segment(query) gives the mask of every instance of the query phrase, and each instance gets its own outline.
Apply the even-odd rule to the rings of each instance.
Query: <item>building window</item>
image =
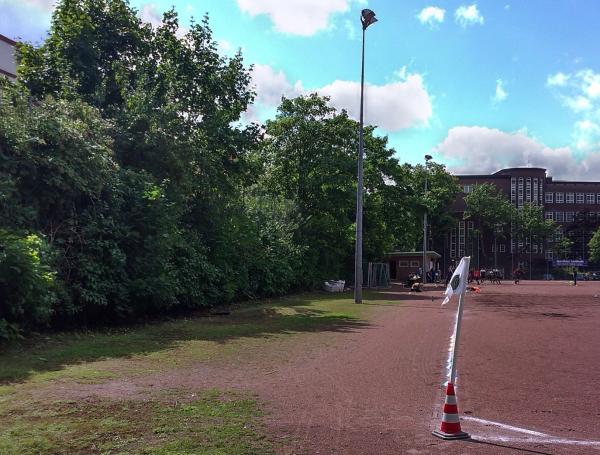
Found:
[[[564,222],[564,212],[560,211],[556,211],[558,212],[555,212],[555,221],[558,222]]]
[[[569,204],[573,204],[575,202],[574,197],[574,193],[570,192],[569,192],[567,193],[566,194],[566,203]]]
[[[511,202],[514,204],[516,201],[516,179],[517,178],[513,177],[511,179]]]
[[[526,200],[527,202],[531,202],[532,201],[531,196],[531,179],[529,176],[526,180]]]
[[[518,182],[518,206],[522,206],[523,204],[523,184],[524,180],[523,177],[519,177]]]
[[[465,227],[466,223],[464,222],[460,222],[459,225],[459,232],[458,247],[458,251],[459,257],[461,257],[465,256],[466,233]]]
[[[556,201],[554,202],[559,203],[564,203],[564,193],[560,192],[561,193],[557,192],[556,194],[555,192],[556,199],[555,197]]]
[[[545,253],[545,258],[548,260],[552,260],[553,258],[553,251],[551,250],[546,250]]]
[[[409,267],[409,261],[407,260],[400,260],[398,264],[400,268],[401,267]]]
[[[554,201],[553,199],[554,193],[550,192],[546,192],[545,195],[545,203],[553,203]]]
[[[535,178],[533,180],[533,201],[535,205],[537,205],[539,201],[538,196],[538,180],[539,179]]]
[[[584,203],[584,199],[585,195],[584,193],[576,193],[576,203],[578,204],[582,204]]]
[[[419,261],[415,261],[414,260],[410,261],[410,266],[413,267],[420,267],[421,265]]]
[[[574,212],[566,212],[565,215],[565,221],[568,222],[573,222],[574,220]]]
[[[587,193],[586,198],[586,203],[589,204],[595,204],[595,194],[593,193]]]
[[[596,198],[597,204],[600,204],[600,193],[597,193]]]
[[[472,184],[465,184],[463,187],[463,192],[466,194],[468,194],[472,192],[473,186]]]
[[[505,244],[500,244],[499,247],[499,251],[502,253],[504,253],[506,249],[505,246]]]
[[[563,234],[562,229],[558,229],[555,233],[555,241],[558,242],[563,239]]]
[[[551,220],[555,219],[553,217],[553,212],[549,211],[551,212],[545,212],[545,219],[547,220]]]
[[[535,243],[533,245],[533,253],[538,253],[538,245],[539,244]]]

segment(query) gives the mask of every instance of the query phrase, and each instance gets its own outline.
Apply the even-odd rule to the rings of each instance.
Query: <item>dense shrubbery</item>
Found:
[[[127,321],[155,314],[183,311],[239,299],[271,296],[314,286],[325,278],[351,278],[354,236],[357,124],[344,113],[336,111],[317,95],[282,101],[276,117],[263,128],[238,121],[253,99],[249,71],[244,67],[241,54],[226,59],[217,53],[207,19],[195,25],[180,39],[176,13],[166,12],[162,25],[154,29],[140,21],[126,2],[119,0],[62,1],[56,8],[49,37],[41,47],[20,46],[19,83],[0,86],[0,337],[14,337],[21,330]],[[454,198],[458,187],[442,167],[435,167],[430,178],[439,180],[440,193],[430,192],[427,201],[421,198],[423,169],[399,164],[384,138],[378,138],[370,127],[366,130],[365,259],[378,259],[388,248],[413,246],[420,238],[418,221],[425,207],[438,211]]]

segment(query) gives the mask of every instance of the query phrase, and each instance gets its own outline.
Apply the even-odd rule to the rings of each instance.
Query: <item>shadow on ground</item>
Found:
[[[7,347],[0,353],[0,384],[25,381],[35,374],[60,370],[67,366],[100,360],[123,358],[138,355],[145,355],[174,348],[186,341],[208,341],[223,343],[242,337],[266,338],[284,333],[317,332],[347,332],[369,327],[368,323],[360,318],[358,309],[354,309],[348,294],[326,295],[317,294],[287,298],[274,302],[246,304],[233,307],[229,315],[185,318],[124,329],[115,329],[99,331],[62,333],[36,337],[18,345]]]

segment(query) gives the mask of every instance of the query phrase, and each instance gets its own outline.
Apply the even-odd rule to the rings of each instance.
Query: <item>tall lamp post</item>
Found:
[[[364,77],[365,32],[370,25],[376,22],[375,13],[369,9],[363,9],[361,13],[362,35],[361,81],[360,102],[359,137],[358,164],[357,200],[356,221],[355,267],[355,284],[354,295],[355,303],[359,304],[362,303],[362,282],[363,278],[362,263],[362,245],[363,223],[363,159],[364,147],[363,124]]]
[[[422,282],[426,284],[426,274],[428,269],[426,265],[427,259],[427,235],[428,231],[427,224],[427,209],[425,208],[423,219],[423,254],[422,277]],[[424,196],[426,197],[428,189],[428,170],[429,162],[433,157],[430,155],[425,155],[425,173]]]

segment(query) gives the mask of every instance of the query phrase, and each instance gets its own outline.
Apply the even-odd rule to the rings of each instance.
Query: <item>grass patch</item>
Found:
[[[23,404],[0,412],[0,454],[107,454],[179,455],[198,454],[226,454],[237,455],[273,453],[272,445],[264,436],[261,423],[261,413],[254,398],[240,393],[216,391],[212,390],[197,396],[189,393],[175,392],[152,401],[109,401],[59,402],[50,404],[32,403]]]
[[[23,344],[6,347],[0,355],[0,384],[29,380],[36,382],[67,378],[80,382],[100,382],[136,369],[148,373],[155,368],[176,367],[193,361],[214,359],[235,351],[243,345],[239,340],[246,342],[294,333],[328,331],[343,331],[352,330],[366,325],[363,319],[367,308],[352,303],[351,294],[315,294],[289,297],[270,302],[234,306],[231,316],[183,318],[176,320],[129,328],[90,332],[59,333],[30,340]],[[129,362],[113,362],[125,358]]]

